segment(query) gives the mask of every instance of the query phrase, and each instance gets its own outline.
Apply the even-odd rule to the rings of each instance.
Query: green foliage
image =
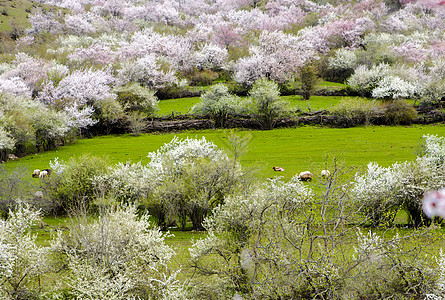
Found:
[[[105,159],[93,156],[85,153],[84,155],[72,158],[62,164],[58,171],[54,169],[50,177],[44,180],[44,188],[49,196],[57,205],[57,209],[56,213],[69,213],[81,209],[88,209],[94,198],[95,192],[95,188],[92,180],[95,176],[100,175],[105,172],[107,163]]]
[[[331,109],[332,114],[335,118],[335,122],[337,126],[344,127],[351,127],[365,124],[366,125],[372,125],[372,120],[382,114],[381,109],[377,101],[371,101],[364,98],[357,98],[345,98],[339,102],[339,104]]]
[[[214,121],[216,127],[222,128],[224,127],[229,115],[236,113],[240,110],[240,99],[236,96],[230,94],[227,87],[221,84],[218,84],[213,86],[206,92],[201,96],[201,102],[197,104],[193,107],[193,112],[199,113],[210,116]]]
[[[311,95],[314,91],[318,82],[318,79],[316,73],[316,67],[315,67],[313,62],[309,62],[304,65],[300,70],[300,74],[301,86],[303,100],[309,100]]]
[[[281,100],[278,85],[274,82],[264,78],[260,78],[255,83],[249,93],[251,101],[249,110],[254,116],[261,128],[265,130],[269,130],[273,129],[277,118],[282,117],[287,112],[288,102]]]
[[[417,113],[414,107],[408,103],[403,99],[396,99],[394,100],[385,102],[383,108],[384,112],[384,116],[387,124],[400,125],[411,125],[417,117]]]
[[[154,114],[158,108],[158,101],[155,95],[156,92],[138,84],[133,82],[124,86],[118,87],[114,89],[118,96],[117,100],[121,105],[125,111],[140,111],[145,113],[148,115]]]

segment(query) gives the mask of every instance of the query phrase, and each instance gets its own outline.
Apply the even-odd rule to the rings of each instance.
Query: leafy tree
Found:
[[[222,84],[218,84],[213,86],[206,92],[201,96],[201,101],[193,107],[193,111],[199,113],[210,116],[214,120],[215,126],[223,128],[226,122],[229,115],[235,113],[239,110],[240,106],[240,99],[236,96],[230,94],[228,88]]]
[[[316,75],[316,71],[314,65],[309,62],[304,65],[304,66],[300,68],[300,78],[301,82],[302,96],[303,100],[309,100],[309,99],[311,95],[314,91],[316,87],[318,79]]]
[[[253,115],[262,129],[269,130],[273,129],[276,122],[276,119],[283,116],[287,110],[288,102],[280,100],[280,92],[276,83],[267,79],[262,78],[256,81],[249,93],[251,103],[250,110]]]

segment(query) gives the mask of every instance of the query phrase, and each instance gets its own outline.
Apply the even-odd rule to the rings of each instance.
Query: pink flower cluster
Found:
[[[431,191],[425,194],[423,201],[423,210],[426,215],[430,218],[437,216],[444,218],[445,218],[445,188],[443,188],[436,191]]]

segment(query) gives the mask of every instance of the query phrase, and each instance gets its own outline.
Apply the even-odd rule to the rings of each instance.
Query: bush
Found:
[[[192,110],[197,113],[208,115],[213,119],[216,127],[224,128],[224,127],[229,115],[232,115],[240,110],[240,104],[239,106],[240,99],[236,96],[230,94],[227,87],[221,84],[213,86],[206,92],[201,96],[201,102],[195,105]]]
[[[398,125],[411,125],[417,117],[417,113],[414,107],[402,99],[397,99],[393,101],[385,102],[383,107],[384,117],[387,124]]]
[[[194,70],[191,74],[187,75],[190,81],[190,85],[193,86],[205,86],[209,85],[215,80],[219,77],[219,73],[216,72],[211,70]]]
[[[332,114],[335,118],[335,122],[337,126],[344,127],[351,127],[361,125],[371,125],[374,118],[378,117],[381,113],[381,109],[376,101],[372,101],[362,98],[356,98],[350,99],[342,99],[338,105],[334,107],[331,111]]]
[[[277,118],[282,117],[287,112],[288,102],[280,99],[280,94],[277,83],[264,78],[259,78],[254,84],[252,88],[249,92],[250,100],[250,105],[249,109],[259,125],[264,130],[270,130],[274,128]]]
[[[59,234],[51,249],[62,258],[63,278],[68,288],[64,293],[74,298],[80,299],[181,299],[183,292],[173,273],[168,269],[167,265],[175,253],[170,247],[166,245],[164,240],[168,235],[162,233],[157,229],[153,229],[148,215],[138,216],[137,209],[133,206],[125,206],[123,207],[111,207],[102,212],[99,218],[93,222],[88,222],[86,216],[79,216],[75,219],[68,234]]]
[[[156,92],[140,85],[136,83],[132,83],[125,86],[119,87],[114,90],[117,94],[117,100],[121,105],[125,111],[140,111],[145,113],[148,115],[154,114],[158,108],[158,101],[155,95]]]
[[[88,209],[95,198],[95,187],[93,183],[93,178],[106,172],[106,159],[96,157],[89,155],[83,155],[76,158],[72,158],[66,162],[60,162],[56,159],[51,165],[53,170],[51,176],[44,180],[44,188],[50,199],[58,204],[56,213],[61,214],[68,213],[79,210]]]

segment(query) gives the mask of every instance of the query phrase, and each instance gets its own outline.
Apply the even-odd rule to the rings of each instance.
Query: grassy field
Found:
[[[259,178],[268,178],[278,175],[290,178],[301,171],[308,170],[317,172],[325,167],[325,159],[328,155],[331,158],[335,157],[344,162],[346,166],[352,166],[365,167],[369,162],[374,161],[384,166],[388,166],[396,162],[415,159],[421,142],[422,135],[427,134],[445,135],[445,125],[436,125],[432,126],[388,127],[380,126],[360,127],[343,129],[333,128],[325,128],[309,126],[268,131],[237,131],[241,135],[249,135],[251,139],[247,154],[240,159],[243,166],[257,168]],[[110,164],[127,161],[148,163],[147,153],[156,150],[165,143],[169,142],[176,135],[181,138],[191,137],[196,138],[204,136],[219,146],[226,149],[231,148],[227,139],[229,131],[225,130],[206,130],[204,131],[191,131],[174,134],[145,134],[137,137],[129,135],[105,136],[79,140],[74,144],[62,147],[56,150],[28,156],[15,161],[10,161],[3,165],[8,169],[23,166],[31,176],[33,168],[44,169],[49,167],[49,162],[57,157],[61,160],[67,160],[71,157],[81,155],[86,153],[107,158]],[[275,172],[271,169],[274,165],[284,167],[286,172]]]

